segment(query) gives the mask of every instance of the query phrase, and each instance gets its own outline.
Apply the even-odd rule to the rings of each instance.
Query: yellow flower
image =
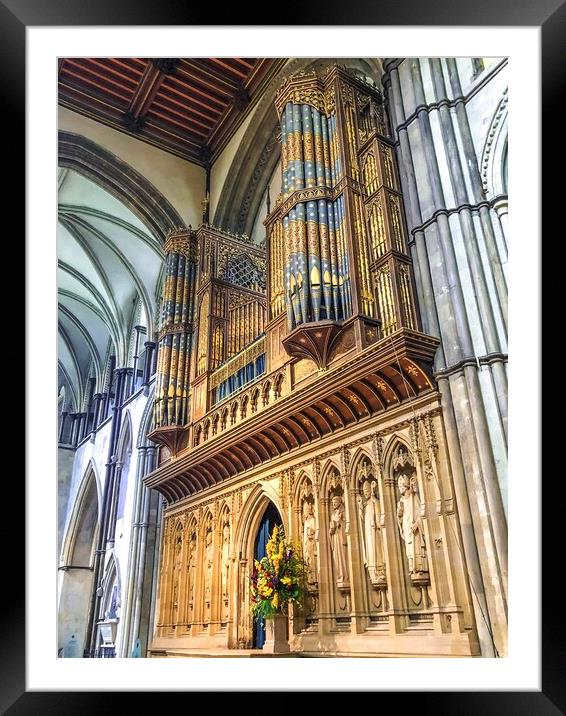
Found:
[[[280,582],[286,585],[287,585],[291,583],[291,578],[286,576],[286,577],[281,578]]]
[[[279,595],[276,592],[272,600],[272,606],[276,609],[278,606]]]

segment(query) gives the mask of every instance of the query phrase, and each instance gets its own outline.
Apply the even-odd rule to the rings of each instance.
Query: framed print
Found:
[[[464,697],[469,712],[556,713],[566,705],[555,652],[560,624],[540,620],[539,565],[538,308],[538,97],[552,107],[564,11],[550,5],[509,17],[506,7],[410,9],[411,25],[398,27],[397,9],[362,11],[363,26],[349,27],[356,15],[341,5],[326,9],[318,26],[309,5],[302,27],[208,26],[151,8],[72,9],[66,17],[53,3],[1,7],[12,72],[4,78],[6,96],[22,106],[25,69],[28,292],[26,611],[6,612],[4,708],[11,714],[50,709],[71,713],[87,704],[104,709],[104,691],[361,690],[394,692],[450,713]],[[507,278],[510,288],[510,425],[507,435]],[[542,85],[539,81],[538,42],[542,43]]]

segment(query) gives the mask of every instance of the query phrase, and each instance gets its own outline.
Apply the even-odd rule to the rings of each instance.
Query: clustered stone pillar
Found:
[[[142,478],[156,467],[158,447],[150,444],[138,445],[138,457],[136,475],[136,489],[134,499],[134,515],[130,547],[130,570],[128,575],[123,624],[122,657],[130,657],[138,638],[143,652],[147,646],[149,613],[149,602],[146,591],[152,586],[143,583],[147,572],[147,557],[152,554],[156,543],[159,514],[160,497],[158,493],[150,491],[143,483]]]
[[[93,572],[93,590],[85,643],[85,652],[92,653],[96,647],[97,621],[101,606],[102,593],[100,581],[103,575],[104,559],[107,551],[113,547],[116,524],[116,514],[120,483],[121,469],[121,464],[117,459],[116,452],[122,421],[122,409],[126,396],[127,380],[132,368],[115,368],[114,373],[114,400],[104,483],[102,499],[102,506],[101,523],[95,553]]]
[[[411,250],[415,265],[417,291],[425,331],[442,339],[434,365],[447,421],[449,449],[462,522],[464,545],[470,576],[479,602],[476,615],[484,654],[493,653],[493,643],[501,656],[506,650],[507,592],[507,525],[504,505],[507,407],[506,283],[492,222],[497,220],[483,193],[477,160],[455,59],[410,59],[385,61],[384,85],[396,138],[402,184],[406,198]],[[488,614],[489,629],[481,613]],[[495,460],[503,465],[498,474]],[[487,270],[493,275],[493,281],[487,280]],[[480,559],[478,555],[490,555],[489,559]],[[471,291],[463,288],[471,281]]]
[[[143,372],[143,380],[142,384],[144,389],[144,393],[146,396],[149,392],[149,384],[151,377],[155,371],[156,343],[152,341],[145,341],[144,343],[145,351],[145,360]]]

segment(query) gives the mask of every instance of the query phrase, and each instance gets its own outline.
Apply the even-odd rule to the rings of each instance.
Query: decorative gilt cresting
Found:
[[[189,377],[192,342],[195,277],[195,233],[190,229],[178,229],[169,233],[164,246],[166,254],[165,276],[163,286],[160,321],[155,397],[155,428],[149,437],[154,441],[166,445],[173,455],[186,445],[187,432],[184,428],[188,421],[189,401]]]
[[[324,369],[331,358],[333,346],[350,323],[356,324],[362,343],[366,344],[404,327],[417,331],[411,259],[408,254],[402,204],[394,163],[393,144],[389,136],[380,91],[342,67],[332,66],[323,78],[314,72],[302,72],[285,81],[275,98],[281,126],[282,156],[282,192],[266,222],[269,245],[269,300],[271,321],[286,312],[288,333],[283,339],[284,348],[293,357],[312,359]]]

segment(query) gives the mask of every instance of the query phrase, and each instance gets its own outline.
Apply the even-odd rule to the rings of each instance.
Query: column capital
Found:
[[[499,217],[508,213],[508,196],[501,196],[494,200],[492,204],[493,208]]]

